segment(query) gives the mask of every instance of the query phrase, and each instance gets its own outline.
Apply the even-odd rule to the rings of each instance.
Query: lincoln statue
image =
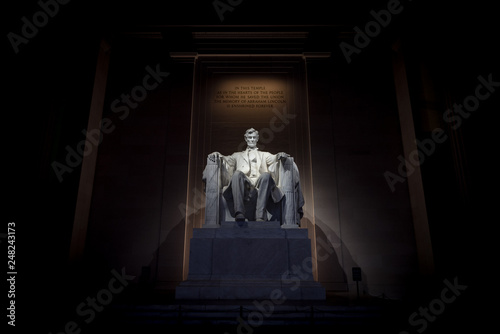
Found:
[[[275,154],[259,151],[257,144],[259,138],[259,134],[257,130],[251,128],[245,131],[244,138],[248,147],[243,152],[236,152],[227,156],[222,155],[218,152],[211,153],[208,158],[214,160],[220,158],[225,169],[230,172],[226,175],[228,183],[222,194],[227,203],[230,214],[234,217],[236,221],[254,220],[259,221],[264,221],[268,220],[268,210],[272,215],[280,205],[279,203],[285,195],[277,185],[277,176],[278,163],[283,163],[291,156],[283,152]],[[254,203],[255,209],[247,204]]]

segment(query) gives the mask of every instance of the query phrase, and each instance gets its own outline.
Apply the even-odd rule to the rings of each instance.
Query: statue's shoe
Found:
[[[235,220],[238,221],[245,221],[245,216],[241,213],[237,213],[235,217]]]

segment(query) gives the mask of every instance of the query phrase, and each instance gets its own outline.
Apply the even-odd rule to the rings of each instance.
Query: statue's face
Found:
[[[257,133],[250,133],[245,136],[245,140],[249,148],[255,148],[258,141],[258,137]]]

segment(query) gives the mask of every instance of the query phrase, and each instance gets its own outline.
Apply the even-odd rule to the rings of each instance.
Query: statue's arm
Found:
[[[216,151],[217,152],[213,152],[208,155],[208,158],[213,161],[214,161],[220,157],[225,157],[222,154]]]
[[[272,177],[278,186],[279,187],[281,182],[280,179],[280,165],[282,165],[290,155],[286,153],[282,152],[276,154],[272,154],[268,153],[265,157],[269,172],[271,173]]]
[[[266,157],[266,162],[268,166],[270,166],[279,161],[284,162],[290,155],[284,152],[281,152],[274,155],[272,154],[268,154]]]
[[[234,168],[236,164],[236,160],[234,156],[233,155],[235,154],[228,156],[221,156],[223,160],[223,163],[229,168]]]
[[[214,162],[216,162],[219,158],[221,162],[220,169],[222,185],[223,187],[228,185],[231,178],[233,174],[235,165],[236,165],[236,160],[233,156],[234,154],[229,156],[225,156],[218,152],[214,152],[208,155],[208,159]]]
[[[290,157],[290,155],[284,152],[281,152],[276,154],[276,160],[279,160],[283,162],[289,157]]]
[[[214,161],[219,158],[222,158],[223,162],[230,167],[234,167],[236,161],[233,155],[227,156],[225,156],[218,152],[212,152],[212,153],[208,155],[208,158],[213,161]]]

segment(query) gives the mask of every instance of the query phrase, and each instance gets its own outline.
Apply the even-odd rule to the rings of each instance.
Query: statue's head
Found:
[[[258,131],[253,128],[249,128],[251,129],[246,130],[244,137],[247,144],[249,148],[255,148],[257,144],[259,138],[259,134]]]

